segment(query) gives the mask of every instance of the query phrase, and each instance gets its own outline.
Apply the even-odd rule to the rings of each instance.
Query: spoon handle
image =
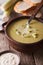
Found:
[[[28,22],[29,24],[31,20],[34,19],[34,18],[40,10],[41,9],[43,5],[43,1],[39,4],[38,5],[35,10],[34,13],[34,15],[33,13]]]
[[[34,18],[43,6],[43,1],[39,4],[38,4],[35,10],[33,15],[31,16],[34,16]]]

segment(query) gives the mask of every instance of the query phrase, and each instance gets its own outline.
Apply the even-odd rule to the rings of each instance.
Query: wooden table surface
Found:
[[[9,47],[9,42],[6,38],[4,33],[0,33],[0,53],[3,51],[9,50],[13,50],[15,52],[20,55],[21,62],[20,65],[43,65],[43,48],[39,50],[38,50],[34,53],[33,54],[31,53],[26,54],[21,52],[19,52],[14,49],[10,46]]]
[[[2,51],[11,50],[12,50],[18,54],[19,54],[21,62],[20,61],[20,65],[43,65],[43,48],[40,49],[32,53],[28,53],[28,54],[21,52],[19,52],[12,48],[9,44],[9,42],[6,38],[4,33],[2,32],[0,32],[0,54]]]

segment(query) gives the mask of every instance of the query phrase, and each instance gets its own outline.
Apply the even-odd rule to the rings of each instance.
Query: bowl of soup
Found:
[[[10,42],[10,45],[15,49],[21,51],[27,51],[31,50],[29,51],[37,49],[40,47],[41,47],[41,46],[43,42],[43,23],[36,18],[33,19],[30,23],[28,28],[26,30],[26,24],[28,21],[30,17],[28,16],[23,16],[16,18],[10,21],[7,25],[5,29],[5,33],[7,38]]]

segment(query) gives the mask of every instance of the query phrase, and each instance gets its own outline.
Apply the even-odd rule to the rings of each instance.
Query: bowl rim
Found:
[[[27,19],[31,17],[29,16],[20,16],[15,18],[14,18],[8,22],[5,28],[5,36],[12,42],[20,45],[31,45],[36,44],[41,41],[43,40],[42,38],[40,41],[39,41],[32,43],[25,43],[19,42],[15,40],[13,40],[9,35],[8,37],[7,30],[8,24],[9,26],[12,22],[13,21],[22,19],[26,19],[27,17]],[[35,17],[34,19],[36,20],[40,20],[39,19]],[[20,44],[20,43],[21,43],[22,44]]]

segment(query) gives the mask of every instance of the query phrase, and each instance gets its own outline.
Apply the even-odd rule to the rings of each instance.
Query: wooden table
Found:
[[[19,52],[12,48],[9,44],[9,42],[6,38],[4,33],[2,32],[0,32],[0,53],[3,51],[8,50],[12,50],[18,54],[20,55],[20,59],[21,59],[20,65],[43,65],[43,48],[40,49],[33,53],[28,53],[28,54],[21,52]]]
[[[43,48],[39,50],[32,54],[33,53],[27,53],[29,54],[22,53],[15,50],[10,46],[9,47],[9,43],[7,39],[6,38],[4,33],[0,33],[0,53],[3,51],[8,50],[12,50],[18,54],[20,55],[21,61],[20,65],[43,65]]]

